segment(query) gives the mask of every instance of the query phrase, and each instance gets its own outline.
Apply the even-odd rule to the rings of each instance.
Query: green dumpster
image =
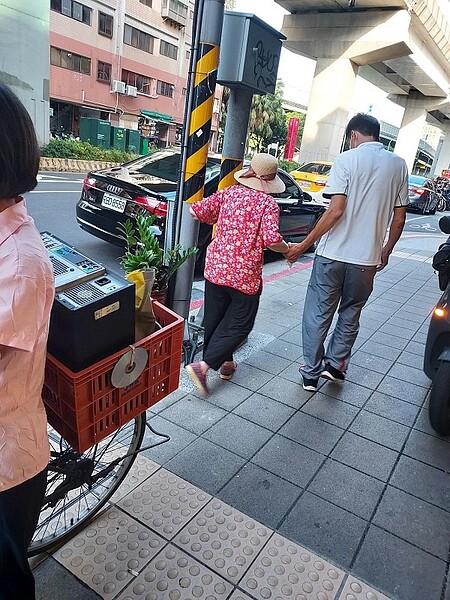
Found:
[[[126,129],[122,127],[111,126],[111,146],[116,149],[125,150],[126,144]]]
[[[141,155],[145,155],[148,154],[149,150],[149,142],[148,138],[143,138],[143,136],[140,140],[139,154]]]
[[[87,141],[96,146],[103,148],[110,148],[110,135],[111,125],[109,121],[108,121],[85,117],[80,117],[80,139],[83,141]]]
[[[138,130],[128,129],[126,131],[126,150],[133,153],[138,154],[140,147],[140,133]]]

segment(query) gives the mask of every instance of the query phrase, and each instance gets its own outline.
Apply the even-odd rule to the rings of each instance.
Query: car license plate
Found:
[[[102,206],[106,207],[117,212],[124,213],[126,206],[126,199],[121,198],[112,194],[104,193],[103,197],[101,202]]]

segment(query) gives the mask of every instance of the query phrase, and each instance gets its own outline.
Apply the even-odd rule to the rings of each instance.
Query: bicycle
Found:
[[[169,394],[177,388],[181,366],[181,351],[183,332],[183,319],[154,301],[155,316],[163,325],[156,333],[136,343],[132,348],[141,347],[148,352],[149,359],[143,371],[122,390],[113,386],[111,376],[115,365],[126,354],[134,355],[128,348],[108,357],[80,374],[74,374],[48,354],[47,361],[47,372],[43,395],[50,425],[48,429],[51,452],[48,468],[46,492],[37,527],[28,551],[29,557],[45,552],[63,543],[84,527],[102,508],[118,489],[131,468],[138,453],[169,441],[170,437],[155,430],[146,420],[146,409]],[[92,426],[79,432],[75,429],[69,413],[65,414],[65,400],[57,397],[55,390],[64,389],[75,406],[82,396],[79,392],[79,380],[85,389],[88,375],[92,381],[92,387],[95,391],[80,422],[85,426],[89,418],[93,421]],[[162,440],[142,447],[146,429]],[[84,408],[75,407],[74,411],[83,412]],[[64,386],[58,385],[64,376]],[[90,432],[93,437],[86,437],[86,431]],[[62,407],[58,415],[58,402]],[[57,430],[64,432],[64,438]]]

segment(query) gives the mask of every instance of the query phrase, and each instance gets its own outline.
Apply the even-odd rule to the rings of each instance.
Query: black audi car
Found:
[[[161,240],[163,239],[165,220],[170,200],[174,202],[180,165],[180,151],[175,149],[168,149],[136,159],[120,166],[88,173],[84,181],[80,199],[76,207],[77,222],[82,229],[99,238],[120,246],[125,245],[117,229],[118,224],[142,214],[153,214],[158,217],[155,223],[161,230]],[[303,240],[326,209],[322,206],[308,203],[306,195],[288,173],[280,170],[279,174],[287,187],[283,193],[274,195],[280,208],[280,232],[287,241],[297,242]],[[205,185],[205,197],[216,191],[218,186],[220,170],[220,157],[208,157],[206,168]],[[211,227],[201,223],[198,246],[199,246],[198,263],[202,263],[205,250],[211,238]]]

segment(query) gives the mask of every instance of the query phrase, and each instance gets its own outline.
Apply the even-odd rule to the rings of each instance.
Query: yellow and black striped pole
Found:
[[[193,86],[193,99],[188,132],[187,147],[187,157],[184,175],[183,201],[192,203],[202,198],[205,178],[206,165],[208,152],[215,90],[219,60],[219,45],[207,42],[200,42]]]
[[[189,216],[189,205],[203,197],[204,186],[211,128],[215,88],[217,79],[225,0],[196,0],[196,10],[199,22],[197,29],[199,33],[193,44],[193,58],[195,62],[190,75],[187,96],[187,111],[183,139],[181,173],[177,208],[179,219],[176,223],[175,243],[179,243],[186,248],[197,245],[198,240],[199,224]],[[186,319],[188,318],[195,261],[191,258],[177,271],[170,304],[175,311]]]

